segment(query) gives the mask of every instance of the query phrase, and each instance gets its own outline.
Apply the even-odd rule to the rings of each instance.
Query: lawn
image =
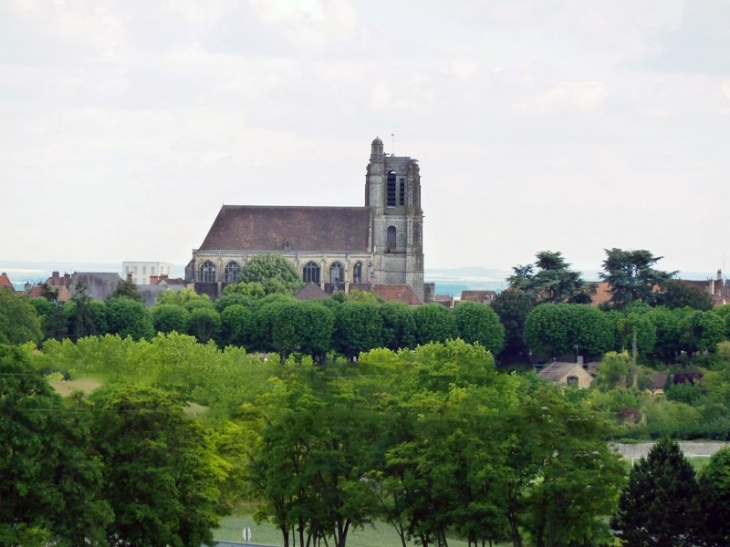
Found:
[[[215,540],[242,541],[242,531],[244,526],[249,526],[251,530],[251,542],[272,545],[283,545],[282,537],[280,531],[269,524],[256,524],[250,515],[229,516],[222,519],[220,528],[214,531]],[[347,543],[348,547],[402,547],[399,538],[393,527],[383,523],[378,523],[360,530],[351,531],[348,535]],[[467,542],[453,539],[449,539],[449,547],[467,547]],[[412,541],[410,545],[416,545]]]

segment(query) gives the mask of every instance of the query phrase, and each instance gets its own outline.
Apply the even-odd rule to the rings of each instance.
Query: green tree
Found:
[[[45,545],[49,542],[66,547],[83,545],[87,539],[93,545],[100,545],[105,536],[105,528],[112,518],[109,506],[102,500],[101,463],[91,450],[91,440],[88,423],[90,414],[73,398],[66,407],[44,379],[34,373],[26,354],[20,349],[0,345],[0,458],[0,545]]]
[[[184,306],[192,301],[210,301],[210,297],[205,294],[200,295],[195,292],[194,289],[186,288],[178,291],[172,290],[168,290],[164,292],[157,298],[156,305],[173,305]]]
[[[212,305],[194,309],[190,312],[187,323],[188,334],[193,336],[201,343],[206,343],[210,340],[216,338],[221,326],[221,320],[220,315]]]
[[[698,544],[698,528],[702,523],[699,499],[699,488],[693,467],[684,456],[677,442],[665,437],[654,445],[647,456],[641,459],[631,470],[629,482],[620,495],[618,510],[612,522],[612,526],[623,543],[630,546],[690,547]]]
[[[378,309],[383,321],[383,346],[394,351],[400,349],[411,348],[415,348],[416,328],[414,317],[413,309],[407,305],[399,302],[388,302],[379,306]]]
[[[523,292],[530,297],[534,303],[561,303],[565,302],[578,303],[590,303],[592,294],[595,293],[595,284],[585,282],[579,272],[570,269],[570,266],[560,252],[542,251],[536,254],[537,261],[533,264],[513,266],[514,274],[506,279],[510,284],[510,289]]]
[[[524,338],[524,324],[527,316],[534,306],[530,297],[522,291],[516,290],[505,290],[496,297],[492,303],[491,307],[497,314],[505,330],[505,340],[504,347],[499,356],[500,360],[509,363],[522,361],[529,362],[529,349]]]
[[[528,316],[525,323],[525,338],[533,351],[551,357],[555,357],[576,352],[590,356],[600,355],[611,349],[614,343],[613,325],[605,313],[590,305],[562,304],[542,304],[533,309]]]
[[[293,295],[302,287],[303,283],[301,278],[295,267],[283,255],[276,253],[260,253],[250,258],[247,263],[242,266],[239,273],[238,282],[243,284],[254,283],[260,283],[263,287],[265,294],[276,294],[276,293]],[[229,294],[238,290],[234,287],[224,294]]]
[[[335,330],[333,336],[336,350],[349,358],[355,357],[361,353],[383,345],[383,320],[377,305],[368,302],[346,301],[335,308]]]
[[[721,547],[730,545],[730,448],[725,447],[714,454],[710,459],[708,466],[703,469],[699,479],[701,507],[703,518],[702,526],[705,543],[708,547]]]
[[[680,339],[683,345],[683,350],[690,354],[697,352],[715,352],[717,348],[718,343],[726,339],[726,328],[725,321],[719,316],[712,312],[706,312],[695,310],[688,308],[684,308],[678,312],[682,314],[679,323],[679,331]]]
[[[455,317],[451,311],[440,304],[436,303],[430,303],[416,307],[413,313],[416,326],[416,342],[421,345],[433,342],[445,342],[458,336],[458,332]]]
[[[224,308],[220,314],[221,319],[220,344],[222,346],[232,345],[242,347],[248,347],[252,344],[253,338],[253,316],[250,308],[246,306],[238,304],[234,304]]]
[[[224,511],[219,502],[222,485],[229,472],[226,463],[216,456],[214,442],[203,430],[201,424],[184,416],[181,404],[165,392],[147,388],[127,387],[101,388],[91,396],[96,415],[93,432],[98,450],[104,462],[104,480],[108,499],[116,517],[107,530],[107,538],[116,545],[134,545],[140,547],[152,547],[164,544],[189,547],[212,544],[212,532]]]
[[[142,298],[135,283],[129,278],[126,279],[123,279],[118,282],[117,286],[111,295],[107,299],[119,297],[125,297],[142,303]]]
[[[68,333],[70,338],[75,341],[86,336],[92,336],[105,334],[108,330],[107,311],[106,303],[92,300],[86,293],[86,288],[84,284],[79,284],[73,297],[64,306],[64,312],[66,315],[68,323]]]
[[[179,305],[165,304],[158,304],[150,309],[150,313],[154,329],[157,332],[169,333],[173,331],[183,333],[187,332],[187,328],[190,314],[187,309]]]
[[[453,313],[455,317],[459,337],[469,343],[480,343],[494,355],[498,354],[504,346],[504,329],[497,314],[490,306],[474,302],[463,302],[458,304]]]
[[[123,338],[129,336],[136,340],[153,338],[154,330],[150,314],[143,303],[124,297],[118,297],[108,300],[106,304],[107,312],[108,329],[110,334],[117,334]]]
[[[332,349],[335,324],[335,315],[333,311],[318,301],[309,301],[300,303],[303,313],[303,317],[304,321],[302,330],[301,351],[305,354],[311,356],[315,361],[320,362],[324,359],[325,355]]]
[[[713,302],[711,296],[707,293],[702,291],[696,287],[688,285],[680,280],[671,280],[667,282],[665,291],[662,300],[664,305],[671,309],[687,307],[703,311],[708,311],[713,309]]]
[[[664,257],[655,257],[649,250],[635,250],[633,251],[614,248],[605,250],[607,256],[603,263],[603,271],[598,276],[610,285],[611,301],[614,306],[620,309],[631,302],[640,301],[655,305],[660,299],[660,293],[665,291],[669,282],[677,272],[669,272],[658,270],[652,267]]]
[[[0,288],[0,344],[21,344],[27,342],[41,343],[42,338],[41,323],[35,309],[31,303],[29,298],[23,295],[16,295],[4,288]]]
[[[676,357],[682,349],[683,345],[680,339],[680,319],[683,314],[683,309],[670,310],[662,306],[653,309],[646,314],[647,318],[652,321],[656,331],[656,339],[652,355],[668,363],[674,362]]]

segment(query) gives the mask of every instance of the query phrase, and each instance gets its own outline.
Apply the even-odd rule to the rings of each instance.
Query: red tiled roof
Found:
[[[419,305],[421,303],[418,297],[409,285],[403,284],[381,284],[373,286],[373,292],[387,302],[396,301],[411,305]]]
[[[324,291],[316,284],[312,282],[309,282],[293,296],[298,300],[316,300],[329,298],[329,295]]]
[[[5,272],[3,272],[0,276],[0,287],[8,289],[12,292],[15,292],[14,286],[12,284],[9,278]]]
[[[50,286],[48,287],[52,290],[57,293],[57,300],[61,302],[66,302],[71,299],[71,295],[72,296],[68,287],[62,285],[56,287]],[[28,293],[30,298],[43,298],[42,289],[42,285],[34,285]]]
[[[199,250],[304,251],[340,251],[367,252],[370,221],[370,209],[366,207],[234,206],[223,205]]]

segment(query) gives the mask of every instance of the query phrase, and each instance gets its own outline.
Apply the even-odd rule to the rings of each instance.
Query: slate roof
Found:
[[[394,301],[401,302],[410,305],[418,305],[421,303],[418,297],[410,286],[406,284],[379,284],[373,286],[373,292],[387,302]]]
[[[203,251],[218,250],[281,251],[287,250],[296,251],[334,252],[338,251],[351,252],[368,252],[368,238],[370,223],[370,209],[366,207],[247,206],[223,205],[199,250]],[[287,242],[291,245],[289,249],[284,249]]]
[[[573,368],[580,365],[574,362],[554,362],[540,371],[538,375],[543,378],[557,382],[567,375]]]
[[[12,292],[15,292],[14,286],[12,284],[9,278],[5,272],[3,272],[0,276],[0,287],[8,289]]]
[[[118,273],[100,272],[75,272],[71,278],[71,293],[76,294],[79,283],[83,283],[86,288],[86,295],[95,300],[103,300],[115,291],[121,279]]]

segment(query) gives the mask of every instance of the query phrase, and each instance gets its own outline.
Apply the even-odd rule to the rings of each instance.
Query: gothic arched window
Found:
[[[386,247],[387,251],[394,251],[396,248],[396,228],[393,226],[389,226],[387,230],[387,234]]]
[[[229,283],[233,283],[237,281],[240,268],[239,264],[234,261],[230,261],[226,266],[224,272],[224,282]]]
[[[353,283],[357,284],[362,283],[362,264],[361,262],[357,262],[354,266],[353,271]]]
[[[330,270],[330,283],[344,283],[344,268],[340,262],[336,262],[331,265]]]
[[[205,283],[212,282],[216,282],[216,269],[214,264],[210,261],[206,261],[200,268],[200,281]]]
[[[320,283],[320,267],[314,262],[309,261],[304,267],[303,270],[303,281],[306,283],[312,282],[315,283]]]

